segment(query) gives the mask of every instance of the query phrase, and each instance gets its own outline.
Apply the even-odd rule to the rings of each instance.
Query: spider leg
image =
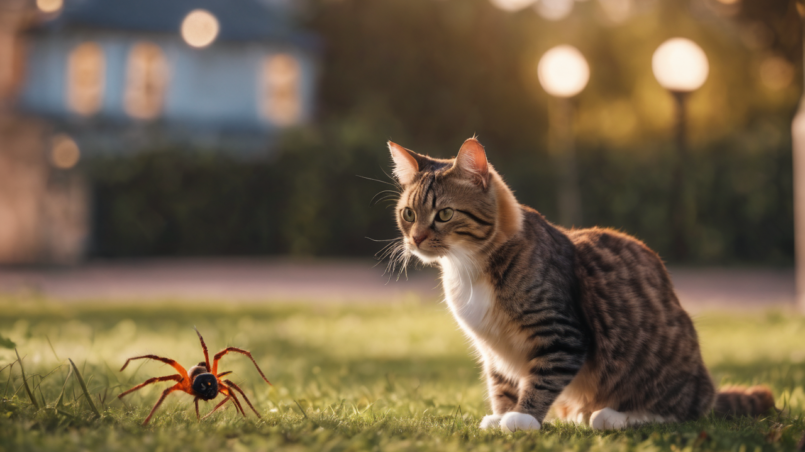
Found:
[[[177,384],[163,391],[162,395],[160,397],[145,420],[142,425],[147,425],[153,415],[158,408],[163,402],[166,397],[172,392],[183,389],[181,383],[177,383]]]
[[[223,376],[228,375],[234,372],[232,371],[225,371],[227,372],[223,372],[217,375],[218,378],[219,376],[219,378]]]
[[[133,360],[144,359],[150,359],[160,361],[172,366],[177,370],[182,377],[187,378],[188,376],[186,369],[174,360],[167,358],[161,357],[154,355],[145,355],[129,358],[120,370],[121,372],[128,366],[129,362]]]
[[[199,411],[199,407],[198,402],[199,404],[199,399],[197,396],[194,400],[195,407],[195,411],[197,416],[197,420],[200,420]]]
[[[201,345],[204,353],[205,361],[208,371],[211,369],[210,364],[209,355],[207,347],[199,331],[194,327],[195,330],[200,340]]]
[[[260,374],[265,381],[270,385],[271,385],[270,381],[266,378],[264,374],[254,359],[250,352],[239,348],[229,347],[217,353],[214,357],[213,368],[212,373],[217,375],[218,362],[223,356],[229,352],[235,352],[243,354],[249,357],[252,361]]]
[[[231,396],[233,401],[236,405],[240,412],[243,416],[245,418],[246,416],[242,406],[240,403],[239,399],[237,397],[234,392],[229,391],[229,395]]]
[[[220,408],[227,402],[231,399],[228,395],[211,411],[201,418],[202,421],[211,415]]]
[[[260,414],[257,411],[253,406],[248,398],[242,389],[238,385],[233,382],[229,380],[223,380],[228,386],[241,394],[248,405],[256,415],[259,418],[261,418]]]
[[[140,384],[118,395],[118,398],[121,398],[147,385],[158,382],[167,381],[174,381],[181,382],[183,379],[181,375],[172,375],[168,376],[151,378]]]

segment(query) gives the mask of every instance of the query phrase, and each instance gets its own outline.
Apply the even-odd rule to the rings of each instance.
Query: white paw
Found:
[[[596,430],[617,429],[623,429],[629,424],[629,418],[626,414],[618,412],[610,408],[605,408],[591,414],[590,421],[590,427]]]
[[[500,421],[500,426],[503,431],[508,432],[513,432],[519,430],[539,430],[541,426],[538,420],[529,414],[514,412],[509,412],[504,414]]]
[[[496,429],[500,427],[500,422],[502,417],[501,415],[491,414],[493,415],[488,415],[483,418],[479,426],[480,429]]]

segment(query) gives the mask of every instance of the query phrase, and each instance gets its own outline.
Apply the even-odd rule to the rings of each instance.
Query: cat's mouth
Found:
[[[437,260],[444,255],[444,252],[440,252],[439,250],[428,249],[427,247],[419,247],[409,244],[408,245],[409,251],[423,262],[426,263],[431,263]]]

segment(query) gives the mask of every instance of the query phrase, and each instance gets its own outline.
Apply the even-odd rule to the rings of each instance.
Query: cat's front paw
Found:
[[[503,416],[499,415],[494,414],[488,415],[483,418],[479,426],[480,429],[496,429],[500,427],[500,422]]]
[[[618,430],[627,427],[629,418],[626,414],[618,412],[610,408],[605,408],[591,414],[590,421],[590,426],[596,430],[603,430],[614,429]]]
[[[503,431],[512,432],[519,430],[539,430],[541,426],[538,420],[529,414],[514,412],[508,412],[500,419],[500,426]]]

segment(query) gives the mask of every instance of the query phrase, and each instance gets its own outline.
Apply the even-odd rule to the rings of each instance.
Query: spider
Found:
[[[128,365],[130,361],[140,359],[150,359],[160,361],[170,365],[179,372],[178,374],[152,378],[120,394],[117,398],[121,398],[143,387],[153,383],[165,381],[176,381],[177,383],[163,391],[160,397],[143,423],[143,425],[147,425],[154,413],[170,393],[176,391],[183,391],[195,397],[194,401],[197,419],[201,420],[211,415],[230,400],[234,403],[238,412],[246,416],[235,391],[241,394],[252,411],[260,418],[261,417],[240,387],[228,379],[223,380],[220,378],[233,372],[229,371],[218,373],[218,364],[220,359],[229,352],[235,352],[243,354],[250,358],[264,380],[271,385],[259,367],[249,351],[233,347],[226,348],[214,355],[214,360],[211,366],[207,347],[202,336],[196,329],[204,354],[205,361],[201,362],[187,370],[174,360],[154,355],[146,355],[129,358],[120,370],[122,372]],[[199,400],[209,401],[215,399],[220,392],[226,396],[215,408],[203,417],[199,418]]]

